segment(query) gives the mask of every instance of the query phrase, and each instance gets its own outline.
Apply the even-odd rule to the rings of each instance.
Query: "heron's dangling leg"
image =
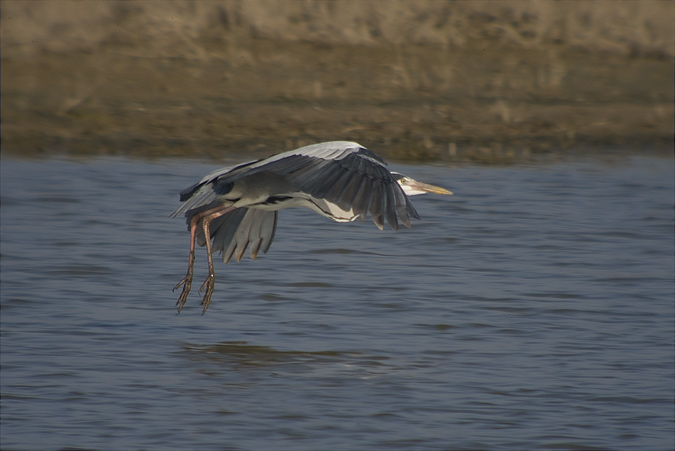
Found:
[[[187,300],[188,295],[190,291],[193,277],[193,271],[195,256],[194,252],[195,248],[196,235],[197,225],[199,221],[199,215],[195,215],[190,222],[190,233],[191,237],[189,259],[188,269],[186,275],[173,289],[174,291],[183,285],[183,289],[177,303],[177,312],[179,314]]]
[[[172,290],[175,290],[182,286],[183,289],[176,305],[179,314],[187,300],[193,278],[193,271],[195,256],[195,247],[197,226],[202,219],[206,217],[213,216],[208,222],[205,231],[205,237],[207,237],[207,248],[209,252],[209,269],[210,275],[214,274],[210,248],[210,233],[208,233],[208,226],[212,220],[234,209],[234,207],[229,207],[219,206],[194,215],[190,220],[190,229],[191,239],[189,260],[188,269],[186,275]],[[203,291],[204,284],[200,290]]]
[[[236,207],[231,206],[229,207],[222,207],[218,209],[209,210],[209,214],[202,219],[202,224],[207,252],[209,274],[200,288],[199,292],[205,291],[201,304],[203,307],[202,316],[206,311],[211,301],[211,298],[215,288],[215,272],[213,264],[210,229],[210,225],[213,220],[235,209]]]

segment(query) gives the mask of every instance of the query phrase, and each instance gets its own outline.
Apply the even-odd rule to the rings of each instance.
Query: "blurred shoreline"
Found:
[[[578,148],[672,151],[674,106],[673,83],[673,4],[669,2],[391,2],[388,11],[378,11],[379,2],[354,2],[349,9],[339,2],[30,2],[6,1],[2,3],[2,152],[20,155],[66,154],[81,155],[118,154],[149,157],[180,156],[221,158],[226,155],[267,155],[313,142],[352,139],[394,160],[511,162],[544,152],[568,152]]]

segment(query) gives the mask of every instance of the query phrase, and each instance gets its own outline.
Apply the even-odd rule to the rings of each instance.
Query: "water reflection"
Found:
[[[301,378],[318,378],[347,376],[352,377],[359,371],[359,378],[370,378],[383,371],[391,371],[386,362],[390,357],[384,356],[370,355],[361,351],[337,351],[333,350],[315,351],[299,351],[281,350],[265,346],[253,345],[244,341],[221,342],[214,345],[204,345],[188,344],[184,345],[185,355],[197,372],[228,380],[228,371],[244,371],[248,368],[264,368],[268,371],[273,371],[277,374],[282,373],[302,374]]]
[[[284,364],[315,363],[328,360],[343,357],[343,354],[336,351],[317,351],[313,352],[301,351],[286,351],[278,350],[265,346],[252,345],[244,341],[231,341],[205,346],[188,344],[184,345],[184,350],[193,355],[198,355],[227,364],[234,363],[238,365],[248,366]]]

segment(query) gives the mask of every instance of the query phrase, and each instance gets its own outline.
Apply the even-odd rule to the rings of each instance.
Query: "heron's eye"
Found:
[[[406,184],[408,182],[406,178],[404,177],[405,178],[401,178],[400,181],[401,184]]]

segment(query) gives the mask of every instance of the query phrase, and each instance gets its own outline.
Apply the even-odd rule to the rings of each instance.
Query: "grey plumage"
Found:
[[[298,199],[304,199],[309,203],[318,199],[334,204],[344,211],[353,210],[355,218],[362,219],[370,212],[377,226],[382,229],[384,216],[392,229],[398,229],[396,215],[409,227],[411,217],[419,219],[418,214],[380,158],[372,152],[353,142],[327,142],[308,146],[261,160],[244,163],[233,167],[221,169],[206,176],[198,183],[181,192],[181,200],[185,203],[173,213],[174,217],[185,213],[189,220],[190,214],[208,209],[223,200],[231,201],[237,196],[226,197],[236,182],[246,179],[259,181],[267,187],[273,187],[276,192],[265,193],[279,196],[284,195]],[[251,207],[261,206],[265,199],[253,199],[249,193],[248,198]],[[391,203],[395,213],[386,213],[387,199],[397,199]]]

